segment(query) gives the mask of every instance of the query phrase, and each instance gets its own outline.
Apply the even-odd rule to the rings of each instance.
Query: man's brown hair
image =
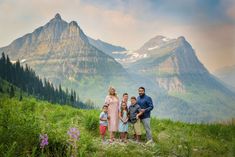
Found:
[[[128,93],[123,93],[123,96],[128,95]]]

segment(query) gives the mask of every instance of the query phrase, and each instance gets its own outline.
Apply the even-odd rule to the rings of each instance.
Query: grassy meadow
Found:
[[[15,97],[11,99],[6,95],[1,95],[0,102],[0,156],[55,156],[70,156],[75,153],[78,156],[95,156],[99,157],[104,156],[114,156],[118,157],[133,156],[216,156],[226,156],[231,157],[235,156],[235,126],[232,124],[191,124],[179,122],[174,122],[170,120],[163,120],[152,118],[151,121],[153,136],[155,144],[147,145],[144,144],[145,134],[143,130],[142,143],[129,142],[126,144],[122,143],[110,144],[103,144],[99,136],[98,125],[99,127],[99,110],[86,110],[76,109],[66,105],[62,106],[48,103],[49,102],[36,100],[35,98],[25,97],[20,101]],[[74,147],[69,142],[69,136],[67,132],[71,128],[77,128],[80,132],[79,139],[75,143],[76,147]],[[39,134],[47,134],[48,138],[48,144],[44,148],[40,148]],[[130,137],[132,134],[132,130],[130,130]]]

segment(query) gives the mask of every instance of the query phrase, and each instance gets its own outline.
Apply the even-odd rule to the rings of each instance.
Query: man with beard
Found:
[[[150,123],[150,118],[151,110],[153,109],[153,105],[151,97],[147,96],[145,93],[145,88],[143,87],[139,87],[138,91],[139,93],[139,95],[137,99],[137,103],[141,108],[141,112],[143,113],[141,117],[140,115],[141,122],[143,123],[146,133],[147,140],[146,144],[151,143],[153,142],[151,130]]]

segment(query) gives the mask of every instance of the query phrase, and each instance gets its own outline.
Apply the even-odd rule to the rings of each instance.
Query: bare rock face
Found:
[[[75,80],[85,75],[100,75],[106,78],[107,75],[120,75],[125,72],[122,66],[112,58],[90,44],[87,37],[77,23],[78,22],[72,21],[69,23],[63,20],[59,14],[56,14],[54,18],[50,20],[47,24],[38,28],[31,33],[25,35],[15,40],[9,45],[0,49],[1,52],[4,52],[9,55],[11,59],[16,60],[24,61],[24,64],[29,64],[40,76],[48,78],[56,83],[60,83],[64,80]]]
[[[157,81],[159,85],[165,89],[170,92],[185,92],[185,89],[183,81],[183,77],[184,75],[199,74],[208,74],[208,72],[205,68],[200,62],[195,54],[195,53],[190,45],[185,39],[184,37],[179,37],[176,41],[178,46],[173,51],[167,58],[158,65],[158,72],[162,73],[163,75],[156,78]]]
[[[179,69],[179,65],[177,57],[175,55],[171,55],[170,57],[160,64],[159,63],[158,70],[159,76],[160,76],[160,73],[167,75],[169,75],[169,77],[159,77],[156,78],[156,81],[160,87],[165,89],[166,90],[170,92],[184,92],[185,90],[183,83],[181,81],[178,76],[180,73]]]
[[[163,88],[169,92],[176,92],[181,93],[185,92],[185,89],[183,84],[179,78],[177,77],[173,77],[169,78],[160,78],[156,79],[156,81],[161,88]]]
[[[140,58],[136,58],[137,61],[133,62],[134,63],[129,64],[128,68],[141,74],[149,76],[156,81],[157,84],[164,89],[169,92],[185,92],[184,82],[183,84],[185,74],[186,75],[195,75],[193,74],[199,75],[208,74],[207,69],[201,64],[196,55],[190,44],[186,41],[184,37],[180,37],[176,39],[172,39],[161,36],[156,36],[147,42],[139,49],[134,52],[135,56],[131,56],[130,59],[136,56]],[[141,57],[143,55],[146,57]]]

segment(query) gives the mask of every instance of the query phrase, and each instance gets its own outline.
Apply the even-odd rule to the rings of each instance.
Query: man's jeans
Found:
[[[147,140],[147,141],[152,140],[152,135],[150,125],[150,118],[145,118],[140,120],[142,121],[142,122],[144,126],[146,132]]]

